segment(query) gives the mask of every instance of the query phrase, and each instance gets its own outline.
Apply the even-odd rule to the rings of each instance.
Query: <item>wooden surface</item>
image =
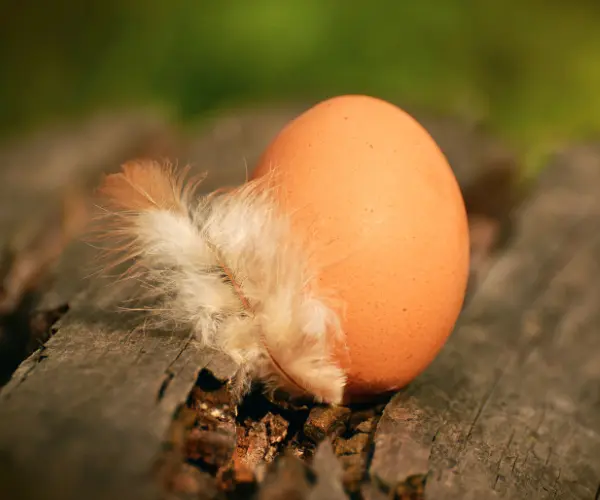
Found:
[[[459,326],[438,359],[421,377],[390,401],[377,425],[370,471],[361,479],[364,498],[392,498],[393,491],[406,491],[409,483],[432,499],[541,498],[594,499],[600,483],[600,209],[600,150],[581,148],[568,153],[547,171],[535,192],[518,213],[516,231],[507,249],[498,257],[465,310]],[[52,288],[45,290],[41,303],[49,307],[68,301],[72,309],[59,323],[55,335],[19,367],[0,394],[0,499],[157,499],[163,496],[153,475],[157,461],[162,455],[173,415],[186,400],[201,367],[207,366],[226,376],[227,366],[201,350],[185,336],[145,330],[137,318],[113,313],[119,296],[127,296],[128,289],[107,288],[103,282],[84,280],[90,248],[73,243],[60,262]],[[169,155],[211,172],[209,188],[244,180],[246,160],[251,165],[260,151],[294,112],[284,110],[225,117],[183,141],[171,141],[169,128],[159,122],[126,146],[107,146],[72,155],[70,174],[59,161],[50,168],[39,153],[36,160],[13,154],[5,156],[4,185],[19,193],[2,202],[4,221],[0,235],[18,225],[24,214],[13,207],[25,205],[38,194],[51,202],[57,168],[63,180],[76,172],[91,178],[135,154]],[[284,482],[298,498],[345,498],[340,490],[341,473],[330,448],[321,447],[312,464],[317,475],[309,487],[303,472],[289,456],[266,480],[259,498],[291,497],[281,486]],[[488,156],[480,151],[490,148],[454,123],[432,121],[429,128],[450,156],[464,187]],[[82,139],[66,133],[67,150],[74,151]],[[27,179],[37,174],[36,191],[31,191]],[[302,476],[301,485],[294,489],[289,478]],[[16,170],[35,163],[27,175]],[[204,498],[198,492],[184,498]],[[206,486],[204,497],[212,495]]]
[[[185,401],[199,371],[209,360],[187,336],[179,337],[164,332],[149,333],[140,329],[134,318],[113,313],[127,292],[85,278],[93,268],[89,263],[94,250],[76,241],[59,264],[54,283],[40,301],[47,308],[68,301],[71,307],[58,332],[44,347],[21,365],[0,395],[0,498],[97,499],[114,498],[141,499],[160,498],[151,470],[177,406]],[[44,210],[52,210],[66,179],[84,185],[104,172],[117,169],[120,163],[138,155],[162,156],[177,151],[177,161],[193,163],[197,170],[210,170],[207,190],[224,182],[237,183],[245,180],[245,161],[254,159],[285,119],[276,112],[248,120],[243,117],[223,118],[196,138],[165,146],[156,144],[170,138],[171,131],[160,121],[146,117],[109,117],[42,137],[6,148],[4,178],[7,192],[16,191],[19,195],[4,204],[8,228],[17,228],[32,217],[14,208],[27,206],[37,194],[45,202]],[[45,148],[53,151],[50,164],[43,162]]]
[[[532,498],[597,499],[600,480],[600,149],[582,148],[565,155],[546,171],[539,185],[518,215],[518,228],[509,248],[497,261],[465,311],[451,340],[430,368],[406,390],[393,398],[380,421],[371,472],[391,484],[414,474],[429,474],[426,489],[429,498],[442,499]]]

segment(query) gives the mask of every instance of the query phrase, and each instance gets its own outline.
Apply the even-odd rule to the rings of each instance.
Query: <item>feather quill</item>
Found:
[[[293,238],[287,218],[277,210],[272,195],[272,185],[265,181],[255,180],[233,189],[216,191],[199,197],[197,189],[204,177],[188,178],[189,168],[177,170],[169,165],[145,161],[124,164],[121,172],[107,176],[99,190],[102,213],[99,235],[111,243],[107,249],[112,256],[105,269],[130,261],[126,275],[141,280],[159,300],[151,311],[157,319],[190,328],[201,342],[228,354],[240,368],[237,377],[240,395],[247,391],[253,379],[262,380],[269,388],[280,388],[294,396],[310,396],[318,401],[334,404],[341,403],[346,381],[344,371],[331,359],[332,344],[344,340],[337,314],[324,298],[316,295],[315,277],[311,272],[305,248]]]

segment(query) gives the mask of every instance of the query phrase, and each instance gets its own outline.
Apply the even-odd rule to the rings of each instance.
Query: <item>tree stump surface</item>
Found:
[[[388,403],[379,426],[371,472],[392,483],[413,475],[428,474],[425,490],[431,498],[469,499],[504,498],[577,499],[598,498],[600,478],[600,222],[600,148],[580,148],[565,154],[549,167],[516,218],[518,226],[508,249],[500,256],[464,312],[450,341],[427,371]]]
[[[449,341],[434,363],[409,386],[376,408],[282,408],[255,395],[232,415],[219,389],[203,387],[200,380],[204,371],[223,381],[232,372],[228,361],[199,348],[188,335],[148,331],[137,317],[114,312],[119,300],[131,291],[85,277],[93,250],[77,241],[67,246],[52,274],[53,279],[39,290],[38,308],[46,310],[68,302],[69,310],[52,328],[52,336],[20,364],[0,393],[0,499],[47,499],[272,498],[340,499],[345,498],[428,498],[439,499],[536,498],[597,499],[600,481],[600,266],[600,147],[579,147],[566,152],[549,166],[526,201],[512,215],[513,234],[503,250],[491,258],[488,254],[498,238],[498,224],[509,216],[506,192],[482,197],[481,186],[489,186],[492,175],[477,189],[478,179],[510,158],[456,122],[422,119],[447,154],[466,194],[471,220],[484,221],[485,231],[474,234],[478,282]],[[219,118],[196,133],[185,136],[161,122],[142,118],[119,119],[120,129],[109,121],[98,129],[69,129],[39,145],[40,139],[0,149],[0,237],[6,240],[31,217],[25,209],[37,199],[48,213],[57,205],[57,188],[70,179],[88,186],[102,173],[135,156],[168,157],[210,172],[206,189],[244,181],[246,161],[250,166],[273,136],[299,107],[271,111],[256,111]],[[258,456],[247,491],[221,487],[230,477],[207,467],[208,455],[223,451],[226,463],[235,450]],[[50,165],[42,153],[52,146],[71,154],[57,154]],[[218,409],[220,421],[211,428],[198,424]]]

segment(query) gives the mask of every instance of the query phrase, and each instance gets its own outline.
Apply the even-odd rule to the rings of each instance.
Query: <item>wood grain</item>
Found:
[[[103,283],[85,278],[93,249],[76,242],[68,248],[57,268],[56,277],[41,302],[46,308],[68,301],[72,309],[59,323],[56,334],[39,350],[22,364],[0,394],[0,499],[152,499],[162,497],[152,470],[161,456],[172,417],[191,391],[199,370],[210,362],[213,370],[227,374],[228,365],[202,351],[184,335],[147,331],[136,318],[114,313],[119,298],[130,293],[127,288],[106,288]],[[519,274],[512,274],[496,289],[492,283],[507,275],[499,264],[487,283],[487,298],[472,304],[469,314],[485,325],[472,333],[474,326],[459,331],[455,338],[467,338],[457,347],[450,345],[439,361],[414,387],[394,400],[381,423],[373,471],[387,482],[402,479],[409,473],[424,471],[430,461],[440,470],[452,463],[478,464],[475,444],[457,449],[452,440],[461,436],[470,444],[484,439],[477,426],[486,419],[489,405],[478,410],[493,386],[492,396],[502,394],[494,383],[507,365],[516,370],[528,352],[515,333],[519,320],[503,320],[488,328],[485,318],[498,306],[500,311],[520,310],[533,294],[527,281],[521,283]],[[116,169],[125,155],[159,156],[170,150],[172,159],[210,172],[205,189],[244,181],[247,161],[251,166],[270,139],[298,108],[293,107],[254,111],[222,117],[164,147],[156,137],[135,150],[121,146],[121,135],[92,128],[81,135],[72,132],[51,140],[28,143],[31,150],[39,151],[35,157],[14,155],[3,173],[9,191],[1,202],[11,209],[11,228],[23,221],[22,207],[29,206],[38,196],[48,208],[56,201],[56,188],[81,174],[91,180],[101,172]],[[546,267],[531,254],[531,244],[537,253],[549,250],[545,234],[556,237],[553,221],[544,221],[545,226],[530,221],[524,233],[532,230],[544,241],[528,238],[516,242],[517,257],[507,262],[521,273],[528,262],[540,271]],[[455,141],[456,124],[441,125],[435,134],[444,149],[462,153],[449,153],[451,164],[463,167],[459,178],[468,186],[482,162],[475,160],[464,166],[471,142],[463,140],[462,146]],[[519,399],[519,411],[537,411],[540,393]],[[290,471],[284,463],[273,465],[283,478],[294,477],[298,462],[289,457]],[[574,231],[572,214],[559,212],[562,229]],[[60,160],[62,151],[80,151],[68,168]],[[464,485],[441,478],[437,481],[451,493]],[[56,151],[51,164],[45,163],[42,151],[53,143]],[[341,495],[335,484],[322,481],[317,488]],[[88,157],[99,148],[113,152],[91,162]],[[324,450],[315,467],[322,468],[333,459]],[[551,192],[551,207],[558,193],[552,182],[540,192]],[[431,455],[430,442],[438,427],[437,451]],[[128,126],[136,130],[134,122],[125,120],[118,130],[125,135]],[[288,485],[293,491],[309,494],[307,485]],[[8,235],[9,225],[0,220],[0,236]],[[532,389],[549,390],[531,379]],[[572,190],[563,193],[570,203]],[[98,141],[90,151],[89,146],[95,137]],[[29,172],[17,172],[26,164]],[[554,453],[565,451],[556,444]],[[488,477],[482,473],[474,483]],[[531,464],[533,451],[526,460]]]
[[[74,241],[58,264],[53,282],[40,301],[43,308],[69,301],[72,311],[58,324],[58,331],[46,345],[23,363],[0,393],[0,498],[19,499],[87,499],[125,498],[129,500],[160,498],[161,492],[153,475],[154,467],[161,454],[169,425],[177,407],[185,402],[200,369],[211,362],[211,369],[225,377],[229,365],[200,350],[187,336],[145,331],[137,318],[115,313],[120,298],[127,297],[127,288],[106,287],[106,283],[85,279],[93,269],[94,250],[82,242]],[[7,215],[0,236],[9,237],[14,230],[53,209],[67,179],[90,188],[101,173],[117,169],[120,162],[139,155],[162,158],[164,151],[171,151],[172,159],[193,164],[195,170],[209,170],[205,190],[213,189],[221,184],[243,182],[246,172],[245,159],[254,159],[289,116],[277,111],[222,118],[201,130],[198,136],[181,137],[173,151],[156,144],[166,132],[156,121],[128,119],[94,121],[52,134],[44,134],[6,148],[3,176],[8,195],[3,198]],[[34,215],[18,210],[31,204],[36,197],[43,201]],[[44,148],[55,153],[44,163],[42,152]]]
[[[448,499],[526,498],[531,499],[594,499],[600,483],[600,268],[600,148],[581,148],[564,153],[544,174],[537,189],[517,213],[518,229],[509,249],[499,258],[462,316],[455,333],[433,365],[407,389],[394,397],[380,419],[371,474],[394,486],[413,474],[428,474],[425,498]]]

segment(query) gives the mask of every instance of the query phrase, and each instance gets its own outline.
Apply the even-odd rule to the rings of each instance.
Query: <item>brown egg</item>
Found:
[[[288,124],[271,143],[257,165],[253,179],[273,170],[278,180],[278,201],[291,218],[295,234],[309,242],[319,269],[319,283],[325,289],[333,289],[346,305],[340,312],[347,345],[346,355],[341,351],[336,355],[348,374],[347,400],[356,400],[399,388],[410,382],[430,364],[451,334],[463,303],[469,268],[469,238],[467,218],[461,193],[455,177],[445,157],[427,131],[407,113],[388,102],[367,96],[352,95],[333,98],[316,105]]]

